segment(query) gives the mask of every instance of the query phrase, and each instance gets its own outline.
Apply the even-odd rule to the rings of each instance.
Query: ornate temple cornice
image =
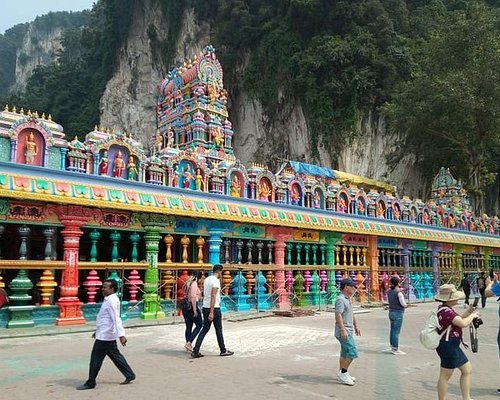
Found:
[[[73,205],[177,216],[218,220],[302,229],[311,229],[328,232],[352,233],[377,236],[500,248],[500,237],[480,233],[456,230],[346,214],[218,195],[212,195],[208,193],[147,184],[119,179],[81,174],[23,165],[0,162],[0,197],[5,198],[41,201],[49,203]]]

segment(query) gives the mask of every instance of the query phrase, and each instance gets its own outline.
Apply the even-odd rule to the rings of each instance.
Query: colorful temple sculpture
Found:
[[[324,307],[334,301],[340,279],[350,275],[358,284],[356,299],[361,302],[383,302],[392,274],[402,277],[409,301],[431,299],[441,282],[457,282],[465,271],[473,275],[489,269],[500,270],[500,223],[497,217],[473,215],[463,186],[444,167],[434,178],[431,200],[423,201],[397,196],[391,185],[323,167],[287,160],[275,173],[265,165],[244,166],[236,157],[232,148],[233,132],[227,109],[227,93],[223,86],[223,70],[210,45],[202,54],[172,70],[160,84],[157,107],[157,126],[146,148],[130,134],[97,127],[92,132],[69,141],[69,135],[47,115],[6,106],[0,114],[0,282],[10,295],[11,305],[0,311],[0,327],[31,327],[46,324],[69,325],[94,320],[102,298],[99,290],[103,280],[111,276],[120,282],[124,318],[156,319],[172,312],[183,293],[183,284],[191,272],[223,263],[223,309],[241,311],[305,306]]]

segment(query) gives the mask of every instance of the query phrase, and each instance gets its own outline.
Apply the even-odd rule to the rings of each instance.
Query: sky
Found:
[[[92,8],[93,3],[98,0],[3,0],[1,5],[0,12],[0,34],[4,34],[5,30],[10,28],[17,24],[32,21],[38,16],[44,15],[51,11],[79,11]]]

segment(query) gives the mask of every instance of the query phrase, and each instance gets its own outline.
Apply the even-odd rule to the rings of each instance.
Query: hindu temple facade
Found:
[[[457,283],[464,271],[472,275],[491,269],[500,271],[500,223],[498,217],[473,216],[464,187],[444,167],[434,178],[431,200],[425,201],[396,196],[392,185],[318,166],[292,161],[284,162],[277,172],[262,164],[242,165],[232,149],[233,131],[227,109],[227,93],[223,86],[223,71],[212,47],[208,46],[204,52],[171,71],[158,87],[157,123],[146,149],[132,134],[97,127],[80,140],[63,132],[63,128],[46,115],[6,106],[0,115],[0,285],[8,291],[12,304],[0,311],[0,327],[34,327],[45,324],[69,325],[94,320],[99,307],[101,282],[111,275],[120,281],[124,318],[157,319],[176,309],[176,301],[183,296],[183,284],[191,272],[200,269],[209,270],[214,263],[223,263],[223,309],[236,311],[286,309],[292,305],[324,307],[334,301],[339,280],[350,275],[358,284],[357,301],[383,301],[391,274],[403,277],[409,301],[431,299],[437,287],[444,282]]]

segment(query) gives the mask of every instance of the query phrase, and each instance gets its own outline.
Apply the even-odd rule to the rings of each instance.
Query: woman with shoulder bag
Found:
[[[465,298],[464,292],[457,290],[453,284],[445,284],[440,286],[438,295],[435,296],[435,300],[442,303],[438,309],[437,316],[443,333],[438,347],[436,350],[441,360],[438,384],[438,400],[445,400],[449,381],[456,367],[461,371],[460,384],[463,400],[471,400],[470,395],[472,366],[460,346],[462,342],[462,329],[467,327],[472,323],[473,319],[479,316],[472,305],[461,315],[456,312],[453,307],[458,304],[458,301]]]
[[[193,274],[186,282],[184,287],[185,299],[183,303],[182,311],[186,327],[185,332],[185,337],[186,343],[184,347],[190,354],[193,350],[192,343],[195,339],[202,328],[203,324],[201,311],[198,305],[198,301],[202,298],[200,287],[203,283],[204,275],[204,271],[198,271],[195,277]],[[193,323],[195,327],[193,331]]]

